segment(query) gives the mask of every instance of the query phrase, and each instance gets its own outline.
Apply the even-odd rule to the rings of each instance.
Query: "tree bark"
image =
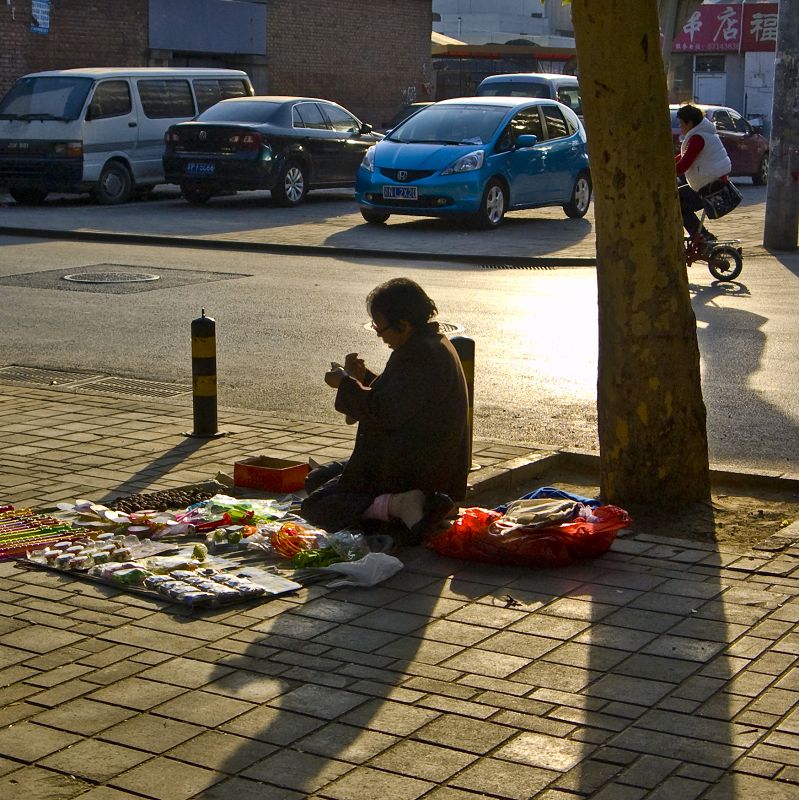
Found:
[[[605,501],[621,505],[654,504],[670,509],[710,497],[705,408],[701,393],[700,364],[695,317],[690,303],[675,180],[665,78],[660,52],[656,0],[573,0],[572,7],[595,202],[599,317],[598,424],[601,461],[601,492]]]

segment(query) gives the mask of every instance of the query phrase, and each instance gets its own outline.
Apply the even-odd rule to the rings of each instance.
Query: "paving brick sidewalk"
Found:
[[[796,559],[790,554],[756,558],[638,531],[596,562],[555,570],[534,571],[449,561],[417,547],[401,553],[406,568],[373,590],[333,590],[317,584],[285,599],[189,616],[162,602],[6,563],[0,563],[0,795],[4,800],[236,798],[266,800],[473,800],[477,798],[639,800],[799,798],[799,651]],[[231,436],[210,441],[185,438],[192,411],[187,403],[124,398],[5,383],[0,386],[0,495],[13,502],[43,505],[80,496],[96,499],[206,479],[248,452],[325,458],[348,452],[352,433],[348,428],[232,410],[219,415]],[[524,456],[524,449],[479,441],[475,458],[488,466]]]

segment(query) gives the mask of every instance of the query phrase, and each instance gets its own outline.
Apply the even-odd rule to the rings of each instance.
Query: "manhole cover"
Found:
[[[465,331],[465,327],[461,324],[442,321],[438,321],[439,331],[446,336],[460,335]],[[370,332],[374,332],[371,321],[364,324],[364,329]]]
[[[158,275],[147,273],[136,273],[104,271],[86,272],[69,274],[64,276],[64,280],[80,283],[103,284],[114,283],[126,283],[147,282],[156,281],[160,279]]]

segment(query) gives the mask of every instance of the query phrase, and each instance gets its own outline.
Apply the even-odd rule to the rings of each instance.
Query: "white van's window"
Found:
[[[0,102],[0,119],[52,119],[73,120],[79,117],[93,82],[91,78],[53,76],[55,77],[29,77],[18,80]]]
[[[132,109],[130,89],[126,80],[114,80],[101,82],[96,88],[90,104],[87,119],[93,120],[118,116],[129,114]]]
[[[194,104],[188,80],[160,79],[147,79],[137,81],[138,90],[145,116],[152,119],[177,118],[190,118],[195,115]]]
[[[249,96],[249,91],[245,82],[240,79],[204,79],[194,79],[193,84],[199,112],[204,111],[221,100],[231,98]]]
[[[570,135],[571,133],[562,113],[559,108],[553,105],[548,104],[541,107],[546,123],[547,135],[547,139],[563,138]]]
[[[524,82],[494,82],[480,86],[478,93],[481,96],[511,96],[541,98],[550,98],[550,93],[548,85],[542,83]]]
[[[558,89],[558,93],[557,100],[573,110],[578,115],[582,113],[579,87],[574,87],[563,86]]]

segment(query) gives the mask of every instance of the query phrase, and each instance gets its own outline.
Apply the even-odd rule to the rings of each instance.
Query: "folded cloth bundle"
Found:
[[[505,513],[505,520],[531,528],[539,528],[558,524],[569,521],[574,517],[580,507],[580,503],[569,500],[539,498],[541,499],[521,499],[510,502]]]

